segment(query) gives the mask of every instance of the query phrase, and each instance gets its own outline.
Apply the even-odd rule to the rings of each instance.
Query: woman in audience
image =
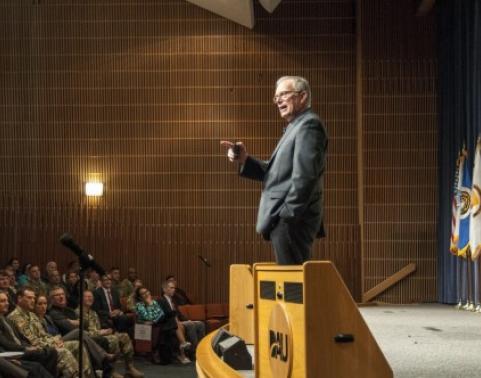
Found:
[[[183,365],[191,362],[186,356],[184,351],[189,344],[185,342],[185,336],[182,341],[178,336],[179,335],[177,323],[166,317],[158,302],[153,299],[149,290],[143,286],[136,288],[135,293],[137,320],[160,328],[159,340],[154,347],[153,362],[155,363],[166,364],[171,362],[175,354],[178,354],[177,358]],[[183,347],[178,347],[180,342]]]
[[[143,286],[140,287],[135,290],[135,294],[136,303],[135,308],[137,315],[137,319],[142,322],[153,324],[157,324],[164,318],[164,314],[158,303],[153,299],[151,294],[149,290]]]
[[[50,316],[46,314],[48,306],[48,301],[46,295],[42,294],[36,297],[35,308],[35,312],[41,321],[47,333],[53,336],[60,335],[60,331],[53,321]]]

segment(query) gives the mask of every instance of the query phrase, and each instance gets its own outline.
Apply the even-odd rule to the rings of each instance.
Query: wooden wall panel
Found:
[[[436,301],[436,273],[437,169],[436,53],[434,49],[434,17],[415,17],[415,1],[402,2],[387,0],[370,0],[360,2],[362,53],[362,117],[364,222],[363,289],[367,291],[412,261],[418,265],[416,272],[377,298],[382,301],[407,303],[425,301]]]
[[[214,302],[226,301],[229,264],[272,260],[270,245],[254,232],[260,185],[239,179],[219,147],[219,139],[244,140],[253,154],[267,159],[281,134],[283,124],[271,102],[275,80],[283,74],[301,74],[311,81],[314,97],[313,106],[325,120],[330,138],[325,202],[328,238],[315,244],[314,258],[333,259],[355,297],[360,298],[360,243],[356,187],[357,183],[355,81],[356,58],[354,1],[350,0],[285,0],[272,15],[256,7],[257,26],[251,31],[181,0],[84,0],[80,1],[48,0],[36,1],[21,0],[0,2],[0,244],[3,263],[11,255],[42,264],[53,257],[64,266],[73,256],[58,244],[59,235],[68,230],[106,266],[137,267],[146,284],[157,293],[164,275],[176,273],[181,286],[199,300]],[[89,201],[82,195],[82,184],[93,176],[106,182],[105,197]],[[196,256],[203,255],[213,264],[208,270]]]

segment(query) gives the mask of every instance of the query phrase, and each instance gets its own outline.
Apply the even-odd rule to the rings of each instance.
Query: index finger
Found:
[[[220,143],[223,147],[228,148],[230,148],[234,146],[234,144],[232,142],[228,141],[220,141]]]

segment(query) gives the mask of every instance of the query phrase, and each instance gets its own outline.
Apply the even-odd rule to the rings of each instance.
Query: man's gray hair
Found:
[[[276,83],[276,90],[280,83],[287,80],[288,80],[292,81],[295,89],[297,91],[305,91],[307,94],[307,107],[311,107],[311,91],[309,83],[304,77],[298,76],[283,76],[278,79]]]

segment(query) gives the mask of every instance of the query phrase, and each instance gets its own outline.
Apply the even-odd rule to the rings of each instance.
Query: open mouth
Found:
[[[281,105],[279,106],[278,107],[279,111],[282,112],[286,110],[287,109],[287,105]]]

